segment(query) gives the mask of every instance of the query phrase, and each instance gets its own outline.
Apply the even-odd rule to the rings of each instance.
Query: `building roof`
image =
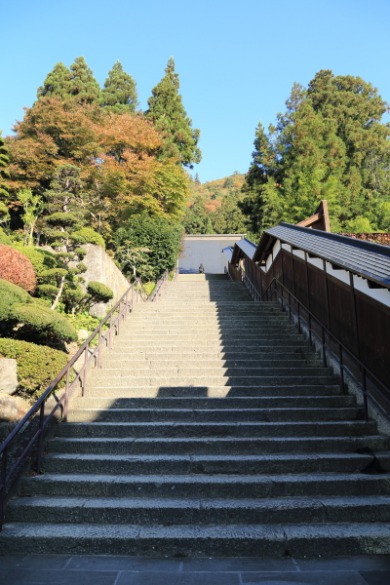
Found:
[[[387,288],[390,288],[390,247],[335,234],[289,224],[283,222],[277,226],[267,230],[263,235],[252,259],[255,261],[260,262],[268,256],[276,240],[290,244],[291,246],[328,261],[337,266],[345,269]]]
[[[252,260],[257,248],[256,244],[245,238],[235,243],[233,251],[232,259],[231,260],[232,264],[237,264],[241,256],[242,258],[242,253],[250,259]]]

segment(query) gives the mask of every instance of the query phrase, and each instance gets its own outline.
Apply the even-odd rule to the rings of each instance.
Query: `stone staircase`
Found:
[[[204,275],[181,275],[167,286],[160,302],[138,305],[100,369],[90,373],[87,397],[74,399],[67,423],[61,424],[49,442],[42,475],[23,478],[20,495],[10,503],[0,541],[1,552],[116,554],[181,557],[192,556],[329,556],[389,553],[390,540],[390,439],[379,434],[373,421],[363,421],[362,411],[353,397],[341,393],[338,379],[322,363],[277,304],[252,302],[242,284]]]

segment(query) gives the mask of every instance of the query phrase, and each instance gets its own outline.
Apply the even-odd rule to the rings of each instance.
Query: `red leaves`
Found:
[[[28,258],[13,248],[5,245],[0,245],[0,278],[19,286],[30,293],[34,292],[37,283],[34,269],[32,264]]]

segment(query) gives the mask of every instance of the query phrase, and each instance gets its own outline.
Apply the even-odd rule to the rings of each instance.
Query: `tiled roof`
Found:
[[[318,230],[296,226],[282,222],[278,226],[268,229],[263,235],[252,259],[259,262],[267,256],[276,239],[315,256],[326,260],[337,266],[343,268],[385,287],[390,288],[390,247]]]

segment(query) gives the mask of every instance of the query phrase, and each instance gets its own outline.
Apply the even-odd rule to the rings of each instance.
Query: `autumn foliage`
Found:
[[[0,245],[0,278],[19,286],[30,293],[34,292],[37,284],[35,272],[32,264],[28,258],[10,246]]]

